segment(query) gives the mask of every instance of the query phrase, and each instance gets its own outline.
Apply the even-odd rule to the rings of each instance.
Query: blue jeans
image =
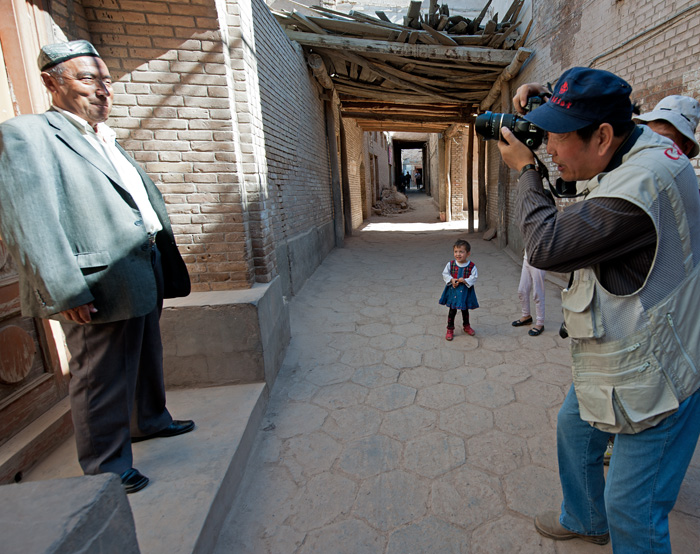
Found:
[[[580,417],[577,396],[572,386],[558,414],[557,439],[559,470],[563,494],[560,522],[567,530],[586,535],[598,535],[610,532],[613,550],[617,554],[671,553],[668,516],[674,505],[700,434],[700,390],[682,402],[678,410],[655,427],[636,434],[617,434],[606,482],[604,475],[603,457],[609,435],[593,427]]]

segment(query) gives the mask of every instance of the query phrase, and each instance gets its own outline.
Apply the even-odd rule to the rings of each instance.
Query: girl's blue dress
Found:
[[[468,287],[461,282],[455,289],[449,282],[447,283],[438,304],[445,305],[450,308],[461,310],[474,309],[479,307],[478,301],[475,292],[474,287]],[[455,278],[468,278],[475,264],[471,261],[466,267],[459,267],[454,260],[450,262],[450,273]]]

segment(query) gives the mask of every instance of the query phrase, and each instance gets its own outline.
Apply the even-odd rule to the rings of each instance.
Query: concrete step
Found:
[[[170,438],[156,439],[133,444],[134,466],[151,480],[147,488],[128,497],[134,517],[139,546],[143,554],[171,554],[208,553],[212,551],[239,486],[256,432],[265,410],[268,394],[264,382],[231,386],[168,391],[168,408],[176,419],[194,419],[197,427],[192,433]],[[74,438],[72,437],[60,445],[52,454],[24,476],[24,482],[80,476],[82,472],[77,461]]]

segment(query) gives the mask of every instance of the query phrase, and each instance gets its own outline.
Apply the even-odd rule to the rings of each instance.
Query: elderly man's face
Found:
[[[692,143],[669,122],[662,120],[649,121],[647,125],[650,129],[659,134],[671,140],[680,147],[680,148],[688,157],[692,149]]]
[[[43,72],[42,77],[46,86],[52,95],[54,105],[84,119],[93,127],[102,122],[106,121],[111,110],[113,98],[111,77],[105,64],[100,58],[89,56],[82,56],[62,62],[63,73],[58,76]]]

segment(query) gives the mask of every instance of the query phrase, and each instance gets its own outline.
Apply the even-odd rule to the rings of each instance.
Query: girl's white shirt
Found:
[[[466,280],[466,284],[468,287],[472,287],[478,278],[478,273],[475,264],[471,272],[470,276]],[[443,278],[446,284],[450,283],[452,278],[450,271],[450,266],[451,262],[448,262],[445,267],[442,273]],[[462,268],[467,266],[470,262],[468,259],[465,263],[455,262],[458,267]]]

